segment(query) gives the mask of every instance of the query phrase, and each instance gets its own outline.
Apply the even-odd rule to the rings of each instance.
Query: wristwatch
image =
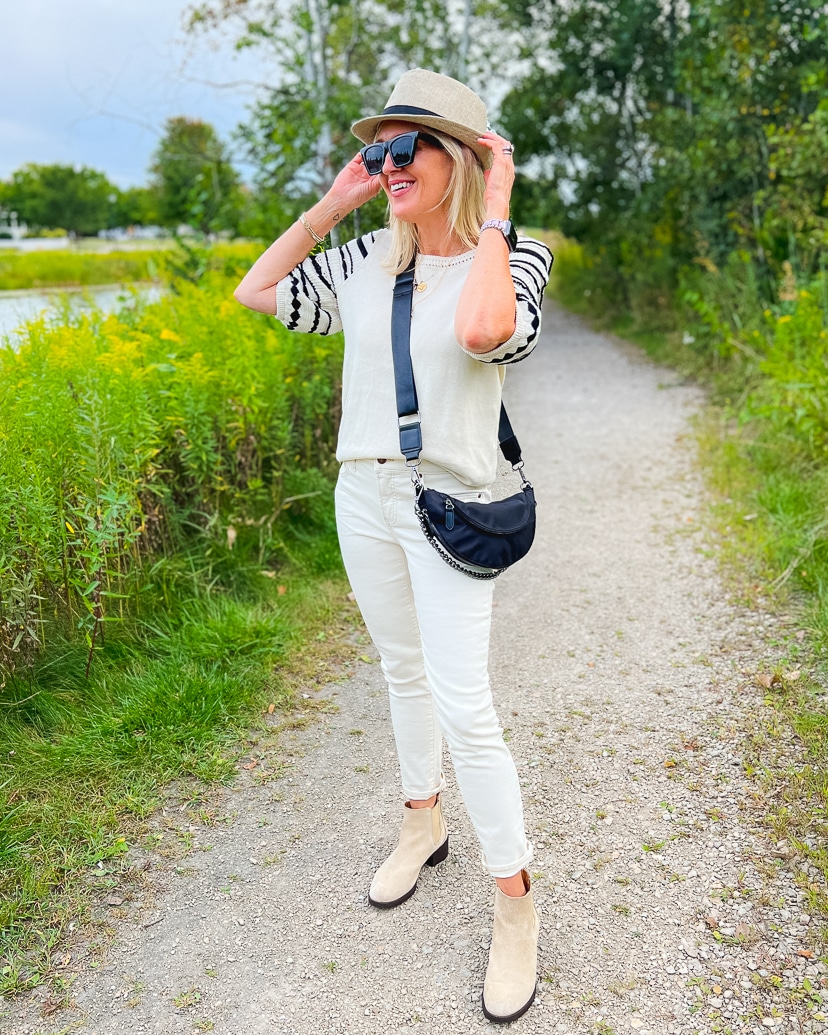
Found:
[[[484,222],[480,228],[480,232],[488,228],[494,228],[500,231],[505,239],[510,253],[516,250],[517,242],[517,232],[513,223],[509,220],[504,220],[492,219]]]

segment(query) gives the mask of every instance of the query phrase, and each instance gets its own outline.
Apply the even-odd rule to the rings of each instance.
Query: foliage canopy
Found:
[[[150,169],[152,186],[157,194],[161,225],[175,227],[180,224],[191,225],[204,233],[235,228],[239,206],[239,176],[230,162],[226,148],[211,125],[196,119],[176,117],[167,120],[164,133],[155,152]]]
[[[7,210],[16,212],[20,221],[35,230],[62,228],[77,236],[91,235],[110,225],[112,207],[119,191],[101,172],[83,167],[78,169],[70,165],[55,164],[49,165],[28,164],[13,173],[9,181],[0,186],[0,205]]]
[[[368,110],[381,110],[394,80],[408,67],[423,66],[490,87],[489,78],[478,75],[484,68],[489,71],[487,40],[504,44],[495,15],[499,3],[434,0],[290,0],[208,0],[191,11],[190,28],[194,33],[230,32],[238,49],[257,47],[270,56],[274,83],[263,90],[238,134],[248,159],[254,167],[260,229],[268,234],[294,220],[300,211],[328,189],[339,169],[353,156],[357,144],[348,127]],[[358,232],[363,219],[375,223],[381,218],[382,202],[375,201],[353,216],[353,232]]]
[[[545,19],[547,55],[514,84],[503,104],[503,118],[523,158],[536,160],[550,189],[561,183],[563,200],[559,210],[563,228],[603,254],[607,273],[619,287],[635,279],[675,286],[680,270],[693,262],[720,267],[737,251],[744,251],[769,283],[779,278],[782,262],[793,258],[805,272],[817,269],[826,249],[828,169],[826,110],[828,12],[813,0],[698,0],[685,8],[673,0],[666,6],[653,0],[578,0]],[[510,0],[512,11],[527,22],[541,17],[537,5]]]

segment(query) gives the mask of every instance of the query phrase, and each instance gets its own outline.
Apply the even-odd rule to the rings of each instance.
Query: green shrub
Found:
[[[231,550],[251,554],[259,564],[278,564],[321,519],[317,500],[329,497],[339,399],[342,340],[289,334],[276,320],[243,310],[231,297],[233,281],[208,271],[197,285],[181,283],[177,293],[153,305],[137,305],[116,315],[71,316],[63,324],[46,318],[32,324],[20,349],[0,349],[0,601],[0,693],[15,698],[26,693],[16,678],[29,669],[54,637],[82,640],[91,655],[104,629],[140,613],[149,594],[177,592],[155,578],[158,560],[198,549],[213,562]]]
[[[828,445],[828,298],[828,283],[817,280],[810,290],[803,289],[776,307],[765,310],[763,331],[754,333],[754,340],[763,353],[759,366],[761,377],[746,401],[744,417],[768,425],[765,433],[789,442],[790,449],[815,462],[824,461]]]

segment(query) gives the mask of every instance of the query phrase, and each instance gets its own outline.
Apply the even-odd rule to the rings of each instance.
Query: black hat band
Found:
[[[413,115],[426,115],[441,118],[445,117],[429,110],[409,105],[393,105],[385,108],[382,114],[385,115],[402,114]]]

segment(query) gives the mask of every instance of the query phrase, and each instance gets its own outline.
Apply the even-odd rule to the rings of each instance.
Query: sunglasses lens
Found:
[[[395,167],[400,168],[410,165],[414,159],[415,149],[417,137],[415,133],[409,133],[393,138],[388,144],[388,149],[393,163]]]
[[[364,166],[369,175],[378,175],[382,170],[385,160],[386,153],[390,154],[394,167],[401,168],[413,163],[418,134],[416,131],[398,136],[387,142],[381,142],[365,146],[360,152],[363,158]]]
[[[380,173],[384,164],[385,152],[385,147],[381,144],[372,144],[361,149],[365,168],[369,175],[376,175]]]

